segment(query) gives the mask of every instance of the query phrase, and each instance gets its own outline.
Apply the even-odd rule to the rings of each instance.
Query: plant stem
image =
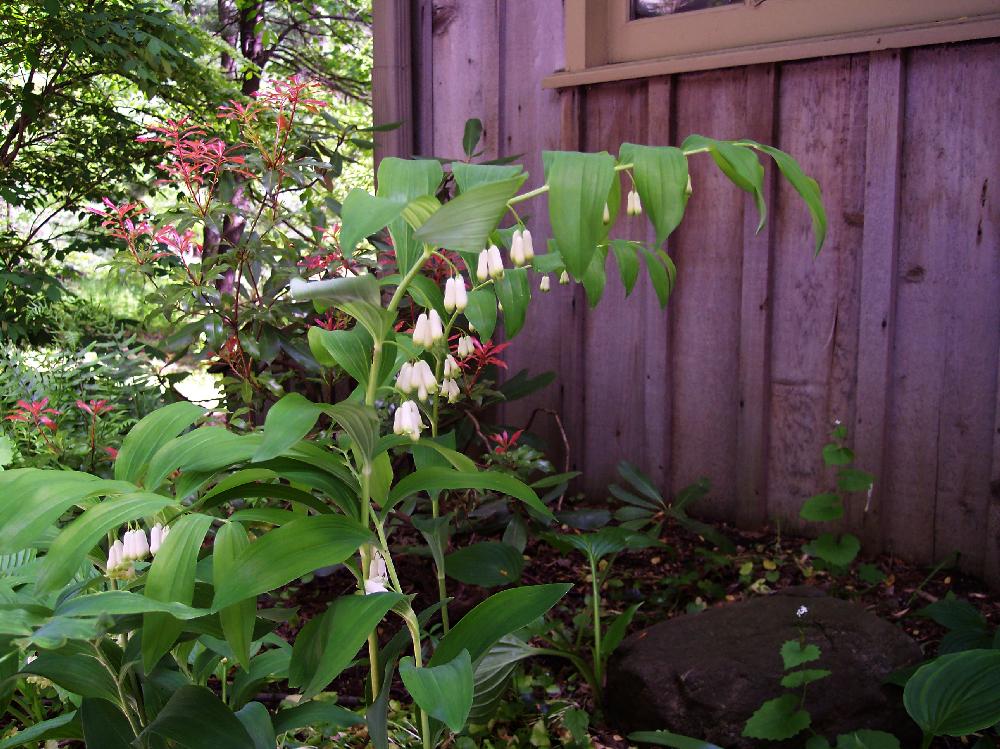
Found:
[[[450,630],[450,625],[447,601],[447,592],[445,576],[445,571],[435,565],[439,599],[441,606],[441,616],[443,632],[446,633]],[[432,518],[438,518],[440,513],[439,499],[436,495],[432,497]]]
[[[594,626],[594,673],[597,683],[600,685],[602,681],[602,674],[603,670],[602,665],[601,641],[600,606],[600,588],[595,561],[591,558],[590,563],[592,582],[592,599]]]
[[[115,683],[121,708],[127,719],[134,735],[138,737],[143,730],[133,715],[126,696],[122,687],[120,675],[115,672],[105,658],[99,646],[95,643],[91,643],[95,652],[96,658],[112,677]]]
[[[412,643],[413,651],[414,664],[416,668],[423,668],[421,637],[420,637],[419,624],[411,607],[409,608],[403,617],[410,633]],[[428,714],[422,708],[418,707],[421,724],[421,736],[423,749],[432,749],[431,741],[432,741]]]
[[[924,733],[921,745],[921,749],[929,749],[934,738],[933,734],[928,733]]]

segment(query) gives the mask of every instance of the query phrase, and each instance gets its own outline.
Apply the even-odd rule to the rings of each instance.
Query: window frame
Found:
[[[1000,37],[1000,0],[744,0],[744,4],[638,19],[631,18],[631,0],[568,0],[565,4],[566,68],[543,79],[544,87],[554,88],[693,71],[994,37]],[[836,5],[837,14],[830,14],[830,5]]]

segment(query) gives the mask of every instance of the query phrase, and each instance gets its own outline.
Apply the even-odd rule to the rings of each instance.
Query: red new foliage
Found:
[[[58,415],[62,412],[55,409],[47,407],[49,400],[46,396],[40,400],[31,402],[20,399],[17,403],[17,409],[6,417],[7,420],[32,424],[40,429],[44,427],[52,431],[57,431],[57,424],[48,415]]]

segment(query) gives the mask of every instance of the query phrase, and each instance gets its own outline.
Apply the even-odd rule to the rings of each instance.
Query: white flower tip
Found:
[[[544,293],[550,292],[550,279],[548,275],[544,275],[539,283],[539,290]]]

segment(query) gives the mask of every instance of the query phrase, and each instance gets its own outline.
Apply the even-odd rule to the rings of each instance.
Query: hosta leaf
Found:
[[[954,736],[962,736],[988,728],[1000,722],[1000,649],[973,650],[941,656],[919,668],[907,683],[904,692],[904,705],[908,713],[926,734]]]
[[[546,151],[543,155],[546,182],[549,186],[548,204],[553,237],[557,248],[569,272],[581,281],[591,264],[603,231],[602,213],[614,180],[615,159],[608,153],[550,152]]]
[[[233,565],[233,574],[224,581],[217,581],[213,610],[219,610],[238,602],[278,588],[319,568],[341,563],[370,538],[368,531],[346,518],[332,515],[313,516],[290,522],[266,533],[237,555]]]
[[[402,659],[398,668],[404,684],[416,703],[431,716],[443,722],[455,733],[462,731],[472,705],[474,691],[472,663],[468,650],[462,650],[454,659],[436,666],[419,668],[415,666],[411,657]]]

